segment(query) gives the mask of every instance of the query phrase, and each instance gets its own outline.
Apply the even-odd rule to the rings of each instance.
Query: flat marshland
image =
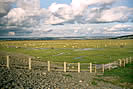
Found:
[[[90,62],[95,63],[99,63],[99,64],[103,63],[107,63],[112,62],[119,59],[133,56],[133,40],[47,40],[43,41],[0,41],[0,51],[3,52],[9,52],[13,53],[17,55],[17,53],[25,54],[31,56],[33,56],[42,60],[46,61],[63,62],[71,62],[76,63],[74,62],[88,63]]]

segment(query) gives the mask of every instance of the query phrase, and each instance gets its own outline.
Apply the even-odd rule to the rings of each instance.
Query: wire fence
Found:
[[[86,63],[79,63],[81,62],[76,63],[60,62],[44,61],[39,60],[32,58],[22,58],[24,57],[20,58],[21,57],[16,58],[15,56],[0,56],[0,66],[3,67],[7,67],[8,69],[13,68],[19,68],[32,70],[31,69],[37,70],[35,69],[41,70],[45,70],[50,72],[51,71],[55,71],[70,72],[79,72],[77,73],[83,72],[87,72],[94,73],[101,72],[99,73],[103,72],[103,74],[105,70],[109,70],[119,67],[125,67],[126,64],[132,63],[133,60],[132,57],[124,58],[118,60],[111,63],[104,64],[100,64]]]

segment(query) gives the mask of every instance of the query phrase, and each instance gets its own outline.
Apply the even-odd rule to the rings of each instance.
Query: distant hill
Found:
[[[20,40],[18,41],[25,40],[56,40],[58,38],[50,37],[7,37],[3,38],[0,38],[0,40],[9,40],[7,41],[12,40],[10,41],[15,40]]]
[[[20,40],[18,41],[25,40],[98,40],[111,39],[133,39],[133,35],[128,35],[124,36],[115,37],[107,36],[97,36],[85,37],[87,36],[81,37],[0,37],[0,40]]]
[[[133,39],[133,35],[126,35],[124,36],[120,36],[112,38],[109,39]]]

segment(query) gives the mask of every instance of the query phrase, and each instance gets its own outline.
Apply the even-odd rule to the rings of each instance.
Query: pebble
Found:
[[[41,74],[46,75],[46,73],[44,72]]]
[[[78,81],[81,83],[82,83],[82,80]]]

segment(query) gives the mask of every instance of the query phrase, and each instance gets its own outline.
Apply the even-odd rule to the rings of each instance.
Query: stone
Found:
[[[78,82],[82,83],[84,81],[81,80]]]
[[[46,75],[46,73],[44,72],[41,74]]]

